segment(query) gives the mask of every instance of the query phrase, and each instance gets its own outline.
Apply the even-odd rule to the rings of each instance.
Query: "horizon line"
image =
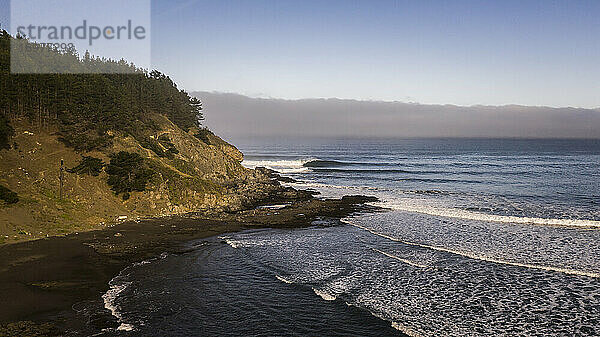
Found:
[[[248,134],[233,136],[235,138],[301,138],[324,139],[380,139],[411,140],[443,140],[447,139],[458,140],[470,140],[468,139],[477,140],[566,140],[596,140],[600,141],[600,137],[519,137],[505,136],[507,137],[495,136],[490,137],[486,136],[411,136],[359,136],[361,135],[353,136],[329,136],[325,135],[321,136],[313,136],[309,135],[305,136],[297,135],[291,135],[293,136],[283,134],[279,135],[251,135]]]
[[[464,108],[472,108],[483,107],[494,108],[513,107],[536,108],[559,109],[565,109],[588,110],[600,112],[600,106],[596,107],[557,106],[541,105],[530,105],[515,103],[508,103],[499,105],[489,104],[480,104],[464,105],[449,103],[429,103],[394,100],[361,99],[351,98],[329,97],[314,97],[298,98],[268,97],[256,96],[234,92],[198,90],[193,90],[188,93],[192,94],[205,93],[210,94],[233,95],[245,97],[250,99],[265,100],[272,100],[293,102],[306,101],[336,101],[334,100],[344,101],[371,103],[396,104],[428,106],[444,106]]]

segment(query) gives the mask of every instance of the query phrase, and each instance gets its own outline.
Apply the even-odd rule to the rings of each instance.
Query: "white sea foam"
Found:
[[[314,288],[312,288],[315,293],[316,294],[320,296],[323,300],[328,301],[332,301],[336,300],[336,297],[324,291]]]
[[[473,259],[494,263],[514,266],[562,273],[566,274],[590,277],[596,278],[600,278],[600,273],[570,269],[551,266],[544,266],[525,263],[506,261],[490,257],[469,252],[465,252],[451,249],[424,244],[405,241],[376,231],[372,229],[344,220],[341,220],[348,224],[389,240],[402,243],[408,245],[420,247],[448,253],[462,256]]]
[[[122,316],[119,310],[118,306],[115,302],[117,297],[132,283],[130,282],[120,282],[120,279],[123,278],[123,273],[127,271],[131,267],[128,267],[123,270],[114,278],[109,282],[110,289],[104,294],[102,296],[105,308],[110,311],[120,324],[117,330],[122,331],[133,331],[135,327],[131,324],[125,323],[122,322]],[[147,265],[145,264],[150,264],[153,260],[166,258],[169,254],[166,252],[162,252],[157,259],[155,258],[138,262],[132,264],[133,267]]]
[[[269,244],[263,240],[237,240],[233,239],[230,237],[218,237],[226,243],[233,248],[237,249],[238,248],[246,248],[256,246],[263,246],[267,244]]]
[[[288,204],[278,204],[274,205],[267,205],[256,207],[259,209],[263,209],[276,210],[284,208],[290,205]]]
[[[133,265],[136,266],[140,266],[148,264],[152,263],[151,262],[150,260],[145,260],[143,261],[134,263]]]
[[[394,329],[398,330],[411,337],[421,337],[422,335],[410,328],[400,323],[396,322],[392,322],[391,325]]]
[[[280,173],[301,173],[310,171],[311,170],[303,165],[311,161],[316,160],[315,158],[306,158],[308,159],[288,160],[245,160],[241,163],[244,167],[253,169],[257,167],[265,167],[271,169]]]
[[[372,248],[374,251],[391,258],[402,262],[409,265],[420,268],[428,268],[428,266],[407,260],[386,252],[373,248]]]
[[[116,330],[130,331],[134,329],[133,325],[122,322],[122,316],[118,309],[118,306],[115,301],[119,294],[123,292],[132,282],[119,283],[117,279],[121,277],[121,275],[119,275],[109,282],[110,287],[108,291],[102,296],[104,303],[105,308],[109,310],[113,316],[117,319],[120,325]]]
[[[124,323],[121,323],[117,330],[126,331],[132,331],[134,329],[133,325]]]
[[[276,171],[280,173],[286,174],[293,173],[304,173],[310,171],[310,169],[305,167],[301,167],[303,168],[287,168],[273,169]]]
[[[277,275],[275,275],[277,279],[283,282],[288,284],[292,284],[293,282],[284,278],[284,277]]]
[[[401,323],[395,322],[396,321],[391,321],[391,326],[395,329],[402,332],[407,335],[411,337],[422,337],[422,335],[410,328]],[[369,311],[370,314],[375,317],[382,320],[390,322],[390,320],[385,318],[385,317],[380,314],[377,313],[372,311]],[[352,305],[347,303],[345,303],[350,306]]]
[[[220,239],[222,239],[230,246],[235,249],[240,247],[240,242],[238,241],[233,240],[229,238],[224,237]]]
[[[600,221],[592,220],[566,219],[556,219],[529,217],[507,216],[482,213],[452,208],[434,207],[423,205],[418,205],[409,203],[403,204],[384,202],[372,203],[377,206],[410,212],[426,214],[435,216],[455,218],[470,220],[484,221],[505,223],[524,224],[549,225],[556,226],[579,227],[596,227],[600,228]]]
[[[377,187],[363,186],[352,186],[336,185],[320,183],[302,182],[296,182],[294,183],[286,183],[286,186],[294,187],[309,188],[330,188],[335,189],[356,190],[377,190]]]

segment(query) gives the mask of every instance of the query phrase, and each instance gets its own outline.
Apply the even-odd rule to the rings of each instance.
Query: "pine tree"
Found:
[[[68,145],[78,150],[88,151],[109,145],[111,141],[108,130],[119,131],[133,136],[140,140],[146,134],[154,131],[154,125],[147,116],[148,112],[164,115],[175,124],[185,130],[200,126],[203,119],[202,104],[198,99],[190,97],[185,91],[179,90],[170,77],[156,70],[148,72],[122,60],[113,60],[95,57],[88,52],[80,59],[76,51],[71,49],[57,51],[29,42],[19,37],[14,38],[4,31],[0,31],[0,84],[2,88],[0,95],[0,115],[7,121],[13,118],[27,117],[38,126],[43,127],[53,123],[59,127],[61,139]],[[25,48],[27,52],[44,58],[46,65],[50,64],[63,70],[67,74],[10,74],[10,45],[16,38],[19,42],[19,48]],[[6,122],[7,127],[0,131],[5,138],[11,138],[10,125]],[[35,67],[45,66],[36,64],[32,58],[26,60],[27,66]]]

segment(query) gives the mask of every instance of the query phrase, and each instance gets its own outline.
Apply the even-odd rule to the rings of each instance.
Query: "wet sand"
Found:
[[[176,253],[185,251],[185,242],[250,228],[265,227],[300,227],[313,225],[323,219],[336,220],[355,212],[373,211],[373,207],[365,206],[364,202],[373,200],[363,197],[345,197],[337,200],[312,200],[294,203],[284,208],[276,209],[263,208],[243,211],[238,213],[206,214],[191,214],[184,216],[123,223],[101,230],[0,246],[0,332],[0,336],[30,336],[60,335],[85,323],[103,327],[112,327],[117,323],[108,310],[103,313],[85,317],[86,322],[82,322],[83,316],[77,313],[77,304],[86,301],[99,301],[108,288],[108,282],[128,265],[157,256],[164,252]]]

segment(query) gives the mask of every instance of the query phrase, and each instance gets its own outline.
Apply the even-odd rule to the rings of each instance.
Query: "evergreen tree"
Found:
[[[123,194],[124,199],[129,199],[129,193],[133,191],[144,191],[146,186],[153,174],[153,171],[147,167],[143,157],[136,153],[131,153],[123,151],[111,156],[110,162],[106,168],[106,172],[109,176],[108,183],[116,194]]]
[[[117,61],[93,56],[86,52],[81,60],[74,49],[56,50],[33,43],[19,37],[14,38],[4,31],[0,32],[0,116],[0,122],[13,118],[27,117],[36,125],[43,127],[53,123],[59,126],[61,139],[68,145],[78,150],[87,151],[104,147],[112,144],[108,130],[117,131],[130,135],[141,141],[149,133],[155,131],[155,127],[148,117],[149,113],[161,114],[186,131],[200,126],[203,119],[201,102],[179,89],[169,77],[156,70],[148,72],[122,60]],[[10,45],[16,41],[18,48],[23,48],[24,55],[34,55],[24,60],[27,69],[36,69],[43,72],[48,64],[63,70],[65,74],[10,74]],[[0,125],[0,146],[6,146],[12,134],[9,123],[4,123],[8,127]],[[37,58],[42,58],[44,62],[33,62]]]

